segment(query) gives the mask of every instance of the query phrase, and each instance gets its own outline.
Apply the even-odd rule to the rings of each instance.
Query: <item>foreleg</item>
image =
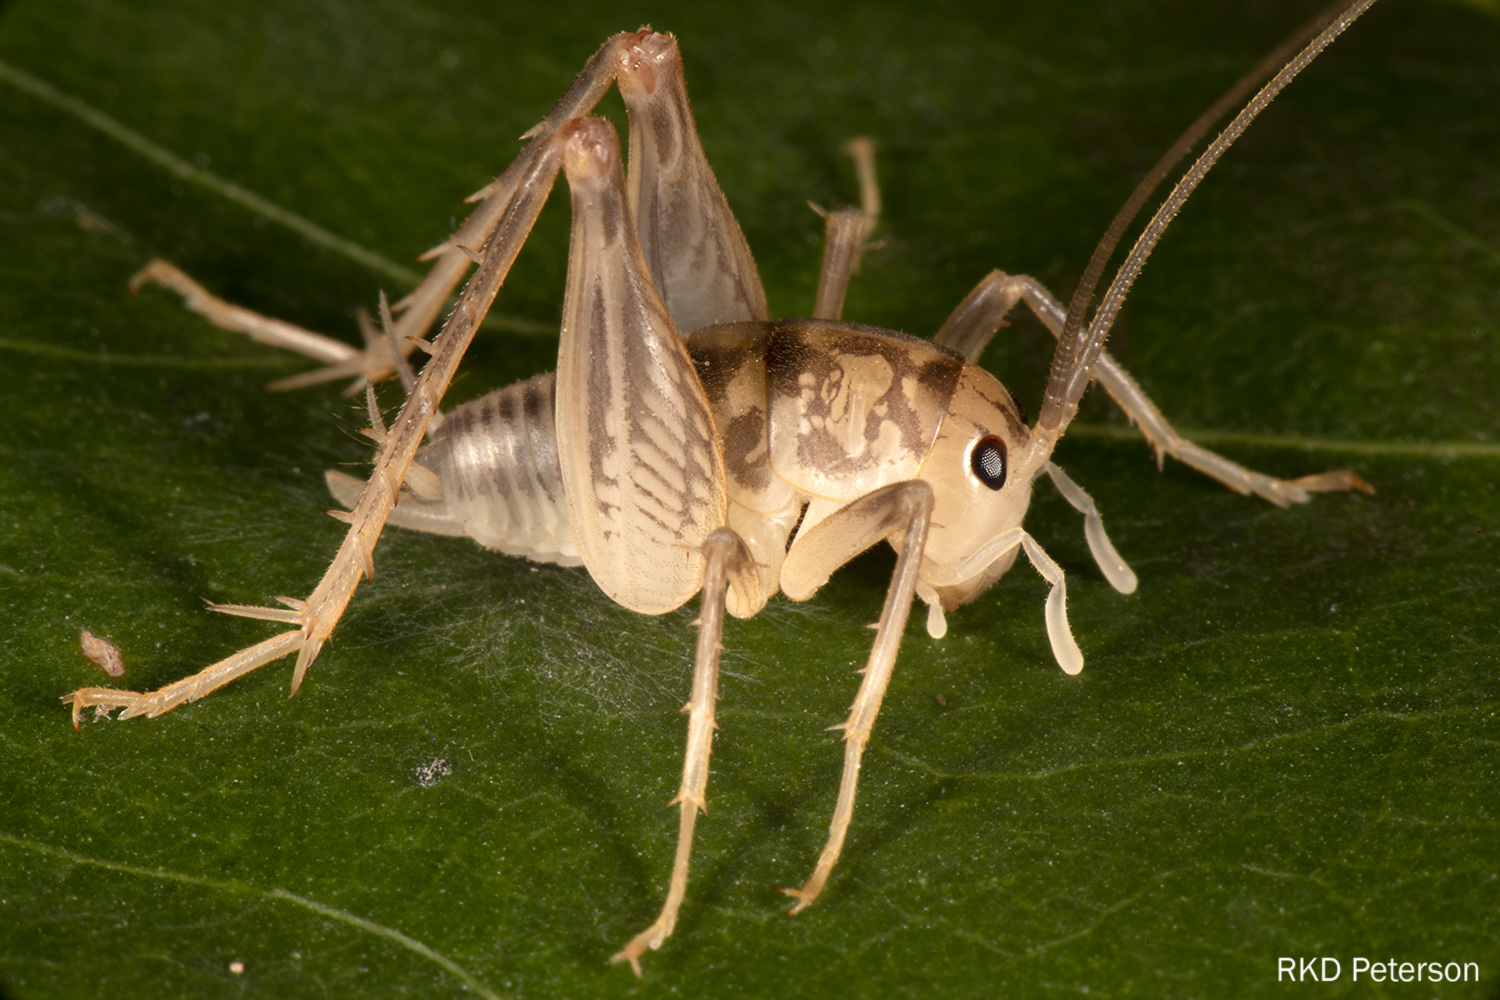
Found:
[[[845,763],[836,807],[830,826],[830,834],[811,877],[802,888],[782,890],[797,900],[790,913],[798,913],[812,903],[822,891],[841,852],[851,819],[863,754],[891,676],[912,603],[934,503],[931,488],[922,481],[908,481],[881,488],[837,511],[796,541],[783,566],[783,588],[792,599],[803,599],[824,583],[832,571],[884,537],[893,536],[899,539],[897,563],[876,630],[876,636],[849,719],[838,728],[844,729]]]
[[[1106,350],[1094,364],[1092,379],[1102,385],[1151,444],[1160,467],[1167,454],[1242,494],[1254,494],[1282,507],[1309,500],[1312,493],[1356,489],[1373,495],[1373,488],[1356,474],[1341,469],[1290,480],[1282,480],[1251,470],[1181,437],[1133,379]],[[1013,276],[995,270],[955,309],[936,336],[936,342],[958,351],[974,362],[1001,326],[1004,317],[1017,302],[1022,300],[1054,335],[1060,338],[1067,311],[1037,280],[1024,276]]]

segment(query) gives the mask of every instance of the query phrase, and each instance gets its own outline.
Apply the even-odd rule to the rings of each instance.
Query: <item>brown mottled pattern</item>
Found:
[[[765,446],[766,436],[766,411],[759,406],[731,418],[721,432],[727,470],[734,480],[753,493],[763,492],[771,485],[772,475]],[[758,455],[759,461],[751,460],[751,455]]]
[[[713,410],[722,445],[730,496],[751,511],[772,511],[781,508],[791,497],[792,489],[772,474],[768,447],[765,369],[765,342],[772,325],[764,322],[744,322],[707,327],[685,338],[701,384]]]
[[[769,435],[771,462],[777,475],[807,495],[850,500],[881,486],[915,476],[936,435],[964,364],[962,357],[928,341],[858,325],[796,319],[775,324],[765,347],[770,418]]]
[[[603,406],[595,405],[588,408],[587,415],[589,463],[594,502],[601,522],[606,525],[613,524],[618,505],[607,500],[605,496],[614,496],[620,485],[617,477],[606,472],[606,459],[617,444],[614,431],[606,424],[608,414]],[[595,400],[607,400],[611,395],[613,380],[608,364],[595,362],[586,373],[587,394]],[[594,331],[607,330],[609,322],[607,304],[600,277],[594,277],[589,321]],[[612,541],[616,534],[605,526],[603,536],[606,541]]]
[[[1008,438],[1013,441],[1025,442],[1029,440],[1030,434],[1023,405],[1014,393],[1001,387],[1001,392],[985,392],[985,397],[995,408],[1003,414],[1007,422]],[[975,385],[976,391],[980,388]]]

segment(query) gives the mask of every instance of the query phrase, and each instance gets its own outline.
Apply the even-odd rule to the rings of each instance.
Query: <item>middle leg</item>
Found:
[[[867,242],[878,222],[881,204],[874,164],[875,143],[868,138],[858,137],[845,144],[842,150],[854,161],[861,191],[860,208],[846,208],[828,212],[812,204],[813,209],[825,218],[825,242],[818,287],[811,319],[839,320],[851,275],[858,273],[862,254],[881,245]]]
[[[689,729],[682,781],[678,795],[668,805],[680,805],[679,839],[666,901],[658,918],[610,959],[610,963],[629,962],[638,979],[641,975],[640,959],[648,949],[658,949],[673,930],[686,889],[696,818],[700,811],[706,812],[706,793],[713,734],[717,727],[714,719],[726,591],[735,576],[754,572],[753,563],[741,539],[726,527],[713,532],[704,546],[705,563],[691,699],[682,709],[689,714]]]

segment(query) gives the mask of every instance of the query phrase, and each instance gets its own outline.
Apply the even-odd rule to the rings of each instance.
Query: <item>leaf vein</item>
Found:
[[[350,912],[280,888],[265,889],[247,882],[215,879],[165,869],[151,868],[89,856],[67,849],[0,832],[0,842],[76,864],[93,866],[127,875],[207,888],[230,894],[258,895],[268,899],[286,902],[383,938],[440,966],[486,1000],[500,1000],[499,996],[465,968],[425,943],[391,927],[367,919]]]

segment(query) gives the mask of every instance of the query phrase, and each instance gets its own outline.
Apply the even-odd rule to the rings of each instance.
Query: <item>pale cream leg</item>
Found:
[[[284,389],[350,376],[360,376],[364,380],[373,380],[386,376],[392,369],[389,347],[383,342],[370,344],[364,353],[340,341],[229,303],[213,295],[178,268],[165,260],[156,259],[132,277],[129,288],[134,293],[148,283],[158,284],[181,295],[186,306],[221,328],[245,334],[258,342],[296,352],[327,363],[326,367],[272,384],[271,388]]]
[[[332,364],[350,360],[360,354],[356,349],[342,342],[231,304],[213,295],[178,268],[165,260],[155,259],[134,275],[129,282],[130,291],[136,294],[145,284],[156,283],[181,295],[187,308],[201,314],[216,326],[245,334],[258,342],[296,352]]]
[[[1091,373],[1137,426],[1156,452],[1159,467],[1167,454],[1240,493],[1257,495],[1279,506],[1308,501],[1311,493],[1356,489],[1373,495],[1373,487],[1351,471],[1337,470],[1287,481],[1255,472],[1181,437],[1126,371],[1107,351],[1101,353]],[[954,311],[934,339],[975,361],[998,330],[1006,313],[1019,301],[1023,301],[1055,336],[1061,336],[1067,310],[1038,282],[1026,276],[1012,276],[996,270],[986,277]]]
[[[783,567],[783,578],[790,572],[807,580],[825,580],[830,572],[882,538],[900,531],[899,555],[862,681],[844,729],[845,762],[836,808],[831,822],[829,838],[807,883],[801,889],[782,889],[798,901],[789,912],[795,914],[809,906],[822,891],[841,852],[852,817],[862,757],[891,676],[913,600],[933,506],[932,488],[919,481],[894,484],[873,492],[825,519],[795,543]]]
[[[302,635],[300,629],[286,632],[240,651],[196,674],[155,691],[144,693],[103,688],[84,688],[64,697],[62,702],[71,706],[74,726],[78,728],[81,710],[92,706],[107,709],[122,707],[121,720],[141,715],[155,717],[171,710],[181,704],[197,700],[214,690],[247,673],[300,648]]]
[[[638,979],[641,975],[640,959],[648,949],[657,950],[673,930],[686,889],[697,812],[706,812],[706,791],[713,734],[717,727],[714,719],[726,591],[731,576],[753,570],[750,557],[740,539],[730,529],[717,529],[704,545],[705,563],[691,699],[682,709],[689,714],[689,730],[682,783],[678,794],[668,805],[680,805],[679,839],[667,896],[659,918],[610,958],[611,964],[628,960]]]
[[[862,253],[878,247],[868,242],[877,224],[881,211],[881,201],[874,163],[875,143],[868,138],[858,137],[847,142],[841,150],[854,161],[860,188],[861,207],[857,209],[847,208],[829,213],[813,204],[814,210],[825,217],[825,244],[815,305],[810,318],[839,321],[851,274],[858,274]]]
[[[825,218],[825,243],[818,288],[811,318],[839,321],[849,281],[860,255],[864,228],[864,217],[860,209],[844,208],[827,214]]]
[[[568,121],[588,113],[616,79],[620,53],[643,33],[617,34],[603,45],[545,120],[523,137],[534,140],[503,174],[467,200],[479,203],[454,234],[418,259],[436,261],[418,286],[391,307],[396,318],[389,341],[400,347],[396,353],[404,359],[426,336],[526,177],[535,159],[538,142],[552,136]],[[152,281],[181,294],[189,307],[220,327],[247,334],[256,340],[325,361],[325,367],[274,382],[268,387],[279,390],[299,388],[348,377],[355,380],[346,393],[351,394],[398,371],[390,344],[368,324],[361,323],[367,346],[362,351],[338,340],[233,305],[212,295],[171,263],[155,259],[131,279],[132,291]]]
[[[882,203],[875,168],[876,143],[868,137],[857,137],[845,143],[841,151],[850,157],[854,164],[860,189],[861,209],[864,225],[862,235],[863,240],[868,241],[873,234],[882,212]],[[858,257],[853,264],[854,273],[858,273]]]
[[[364,350],[286,322],[263,315],[216,297],[174,265],[157,258],[132,277],[129,288],[133,293],[152,282],[182,295],[185,305],[218,327],[245,334],[260,343],[289,350],[328,363],[323,367],[273,382],[266,387],[275,391],[296,389],[344,378],[355,379],[345,394],[350,395],[367,385],[397,373],[410,373],[405,358],[416,347],[413,339],[399,340],[395,327],[388,326],[386,334],[379,332],[362,310],[357,318],[365,341]],[[381,299],[383,315],[390,316],[382,292]]]
[[[65,698],[77,712],[87,706],[126,707],[126,715],[157,715],[196,698],[249,671],[295,651],[298,655],[291,686],[293,695],[340,618],[361,577],[373,575],[373,551],[429,424],[462,356],[531,229],[552,186],[569,135],[553,135],[522,157],[526,169],[486,246],[486,257],[464,291],[433,346],[435,354],[422,371],[390,431],[380,435],[381,454],[353,512],[339,517],[351,527],[320,583],[305,602],[282,598],[290,610],[233,606],[220,608],[231,613],[298,625],[297,629],[248,648],[160,691],[146,694],[99,688],[83,689]]]

